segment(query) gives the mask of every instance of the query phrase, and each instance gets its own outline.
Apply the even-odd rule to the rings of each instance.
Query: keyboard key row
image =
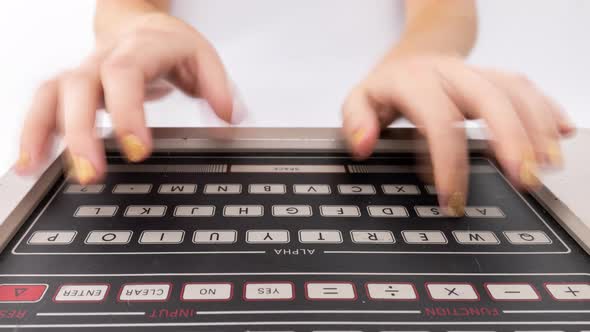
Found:
[[[369,216],[375,218],[409,218],[410,214],[405,206],[383,205],[368,205],[367,210]],[[114,217],[119,209],[117,205],[84,205],[77,208],[74,214],[75,217],[83,218],[104,217]],[[132,205],[125,208],[124,217],[165,217],[167,210],[167,205]],[[216,206],[210,205],[183,205],[176,206],[173,213],[173,217],[211,217],[215,215]],[[227,205],[222,208],[224,217],[264,217],[264,207],[260,205]],[[354,205],[320,205],[319,214],[323,217],[361,217],[362,213],[359,207]],[[308,205],[273,205],[271,211],[273,217],[309,217],[313,216],[312,207]],[[492,206],[467,206],[465,210],[465,216],[469,218],[505,218],[505,214],[500,208]],[[439,206],[414,206],[417,217],[426,218],[442,218],[447,217]]]
[[[184,302],[226,302],[234,299],[234,284],[230,282],[190,282],[182,285],[180,299]],[[164,282],[156,283],[128,283],[121,286],[117,294],[116,301],[125,303],[138,302],[165,302],[171,299],[173,284]],[[57,303],[101,303],[106,300],[112,287],[107,283],[95,283],[93,284],[64,284],[58,287],[52,300]],[[244,301],[291,301],[295,299],[296,285],[288,280],[277,282],[244,282],[242,289],[242,297]],[[359,295],[355,283],[349,282],[310,281],[304,284],[305,299],[309,301],[356,301]],[[415,284],[408,282],[366,282],[364,288],[367,298],[374,301],[418,301],[420,296]],[[431,301],[478,301],[482,298],[473,284],[458,282],[449,283],[439,282],[427,282],[424,286],[425,292]],[[527,283],[486,283],[482,285],[491,300],[499,302],[514,301],[542,301],[542,296],[535,286]],[[1,284],[0,289],[0,303],[33,303],[41,301],[49,288],[48,284]],[[590,284],[577,282],[545,283],[543,287],[554,301],[590,301]]]
[[[374,185],[368,184],[340,184],[336,185],[338,193],[344,195],[376,195],[377,191]],[[314,195],[327,195],[332,193],[332,187],[328,184],[296,184],[292,186],[293,194]],[[384,195],[420,195],[422,192],[417,185],[403,184],[384,184],[380,186]],[[147,184],[138,183],[134,184],[116,184],[111,192],[114,194],[149,194],[152,190],[152,184]],[[248,194],[287,194],[287,186],[284,184],[248,184]],[[161,184],[156,191],[160,194],[196,194],[198,185],[196,184]],[[241,194],[243,190],[241,184],[204,184],[203,194]],[[87,185],[71,184],[65,189],[64,193],[69,194],[99,194],[103,192],[105,188],[104,184]],[[427,194],[435,195],[436,193],[433,186],[425,186]]]
[[[245,241],[249,244],[285,244],[291,242],[291,233],[287,230],[276,229],[274,230],[248,230],[245,234]],[[121,245],[129,243],[133,235],[133,231],[127,230],[96,230],[89,232],[85,240],[85,244],[104,244]],[[36,231],[30,237],[27,243],[31,245],[67,245],[72,243],[77,235],[77,231]],[[341,230],[319,230],[298,230],[298,241],[303,244],[341,244],[344,240]],[[196,244],[232,244],[237,242],[239,233],[235,230],[198,230],[193,233],[192,242]],[[185,230],[146,230],[141,233],[138,242],[142,244],[180,244],[184,242]],[[462,231],[458,230],[452,232],[453,237],[458,244],[465,245],[500,245],[500,240],[494,232],[488,231]],[[387,230],[351,230],[350,237],[353,244],[392,244],[397,243],[394,234]],[[543,231],[504,231],[503,235],[510,244],[517,245],[548,245],[553,242]],[[445,234],[441,231],[432,230],[422,231],[401,231],[403,241],[407,244],[420,244],[424,245],[447,244],[448,240]]]

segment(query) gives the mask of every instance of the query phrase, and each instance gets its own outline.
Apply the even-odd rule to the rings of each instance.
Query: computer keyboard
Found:
[[[161,153],[138,165],[127,164],[115,154],[110,156],[107,177],[100,184],[78,185],[61,178],[56,182],[0,256],[0,329],[36,330],[41,329],[99,331],[107,330],[218,331],[526,331],[538,330],[590,331],[590,258],[533,197],[515,191],[490,159],[472,154],[469,195],[464,217],[450,218],[438,207],[435,187],[422,182],[416,173],[412,154],[382,154],[358,163],[341,153],[283,153]]]

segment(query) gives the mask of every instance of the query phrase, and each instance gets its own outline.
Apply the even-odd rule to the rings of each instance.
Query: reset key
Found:
[[[0,303],[35,303],[40,301],[43,297],[46,291],[47,291],[48,285],[44,284],[2,284],[0,287]]]
[[[163,283],[155,283],[153,284],[127,284],[122,287],[119,293],[118,301],[123,302],[164,302],[168,300],[170,294],[171,284]]]

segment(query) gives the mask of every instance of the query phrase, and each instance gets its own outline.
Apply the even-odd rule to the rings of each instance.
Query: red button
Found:
[[[12,303],[16,302],[29,303],[39,302],[43,297],[46,291],[47,291],[48,285],[44,284],[2,284],[0,287],[0,303]]]

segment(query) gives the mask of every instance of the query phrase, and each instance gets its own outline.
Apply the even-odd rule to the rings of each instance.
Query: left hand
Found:
[[[492,147],[497,159],[508,175],[512,182],[523,188],[533,189],[539,185],[535,175],[537,166],[559,166],[561,162],[560,137],[572,133],[574,129],[559,107],[526,78],[518,74],[474,67],[464,63],[459,57],[436,55],[404,56],[388,58],[376,67],[367,78],[352,90],[343,107],[343,129],[353,155],[360,159],[368,157],[372,152],[381,130],[400,116],[405,116],[415,125],[428,142],[439,203],[449,216],[462,215],[466,199],[469,164],[465,131],[461,123],[466,119],[484,119],[490,134]]]

